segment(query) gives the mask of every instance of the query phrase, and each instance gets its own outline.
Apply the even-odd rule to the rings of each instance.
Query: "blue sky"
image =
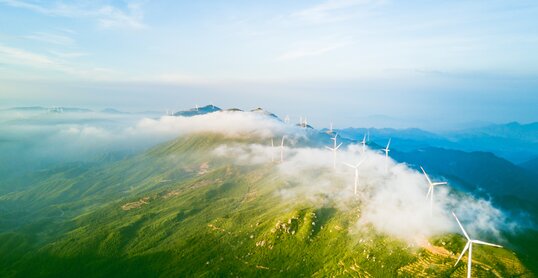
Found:
[[[381,125],[435,127],[471,122],[537,121],[538,91],[538,1],[400,1],[380,0],[259,1],[62,1],[0,0],[0,106],[31,105],[52,105],[138,109],[179,109],[210,102],[226,107],[248,108],[262,106],[279,114],[306,115],[320,126],[332,121],[338,126]]]

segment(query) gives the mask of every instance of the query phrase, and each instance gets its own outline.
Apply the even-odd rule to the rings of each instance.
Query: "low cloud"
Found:
[[[436,187],[433,210],[430,210],[430,202],[426,199],[427,183],[423,175],[413,169],[385,157],[375,150],[367,149],[364,154],[360,145],[343,146],[337,153],[337,167],[333,170],[333,153],[327,149],[308,147],[298,142],[305,142],[308,133],[314,134],[318,131],[301,129],[265,115],[251,112],[220,112],[190,117],[159,116],[150,117],[134,114],[113,114],[90,112],[65,113],[35,112],[5,110],[0,112],[2,119],[0,123],[0,150],[5,154],[3,164],[8,165],[14,160],[26,157],[35,160],[56,158],[59,162],[78,161],[116,151],[139,151],[180,136],[203,133],[217,133],[229,138],[246,139],[255,138],[257,143],[239,143],[243,140],[221,145],[213,150],[212,154],[217,158],[225,158],[239,165],[272,165],[276,176],[287,184],[274,192],[283,199],[295,203],[307,202],[315,206],[333,205],[342,210],[360,210],[357,227],[373,226],[376,230],[412,242],[433,235],[460,231],[450,212],[455,211],[470,234],[475,237],[482,235],[500,237],[500,231],[513,229],[516,222],[510,222],[502,211],[493,207],[489,201],[458,192],[447,186]],[[358,195],[354,194],[354,170],[344,165],[343,162],[354,164],[365,158],[364,164],[360,165]],[[284,147],[280,147],[280,140],[285,134]],[[331,143],[327,135],[327,146]]]
[[[277,158],[274,165],[276,174],[291,186],[279,189],[276,193],[286,200],[295,203],[308,202],[316,206],[335,205],[342,210],[360,209],[357,229],[371,224],[378,231],[394,236],[412,243],[419,242],[431,236],[451,232],[461,233],[451,213],[455,212],[463,222],[467,232],[476,237],[485,235],[502,240],[500,230],[513,230],[516,223],[509,221],[502,211],[496,208],[488,201],[458,192],[446,186],[437,186],[435,190],[433,209],[430,208],[430,201],[426,197],[428,186],[425,177],[415,170],[386,158],[377,151],[369,149],[362,155],[361,146],[351,145],[337,153],[337,167],[333,170],[333,153],[327,149],[296,147],[289,141],[284,149],[284,162],[279,163],[280,147],[270,147],[269,141],[267,145],[253,144],[240,144],[224,145],[216,149],[214,154],[218,156],[226,156],[241,165],[270,164],[273,157]],[[342,162],[355,164],[365,157],[365,162],[360,166],[358,194],[354,195],[354,170],[342,164]]]

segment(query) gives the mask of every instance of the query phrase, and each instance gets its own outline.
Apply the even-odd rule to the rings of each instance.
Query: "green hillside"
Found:
[[[0,195],[0,277],[108,277],[257,276],[272,276],[295,277],[299,276],[412,277],[463,277],[466,272],[466,263],[454,264],[465,243],[463,236],[452,234],[441,235],[428,239],[417,245],[378,232],[370,225],[356,225],[361,216],[361,202],[352,202],[342,205],[320,194],[313,198],[283,198],[277,192],[297,186],[296,182],[277,174],[277,162],[243,166],[214,153],[215,148],[224,144],[261,143],[253,139],[229,138],[214,134],[197,134],[157,146],[141,154],[118,161],[98,164],[73,164],[50,170],[23,190]],[[473,277],[535,277],[517,257],[523,256],[508,249],[497,249],[479,246],[473,250]],[[335,180],[336,187],[342,181]]]

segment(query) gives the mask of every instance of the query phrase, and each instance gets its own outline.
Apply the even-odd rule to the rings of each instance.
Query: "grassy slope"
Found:
[[[452,267],[464,243],[460,236],[446,235],[432,240],[439,248],[420,248],[409,246],[405,242],[377,233],[370,227],[356,227],[360,204],[349,204],[350,210],[342,211],[329,201],[322,208],[285,199],[274,193],[280,188],[292,186],[274,173],[272,164],[259,167],[237,166],[209,155],[212,149],[220,144],[239,141],[208,134],[181,139],[159,146],[141,155],[122,161],[88,169],[74,169],[58,172],[26,191],[0,196],[0,202],[13,211],[0,226],[0,276],[28,277],[35,276],[182,276],[189,275],[206,276],[227,275],[308,276],[351,275],[363,277],[418,276],[462,276],[466,269],[463,264]],[[473,253],[475,262],[473,269],[476,275],[507,277],[524,273],[531,276],[509,249],[476,248]],[[200,168],[206,161],[210,167],[206,173]]]

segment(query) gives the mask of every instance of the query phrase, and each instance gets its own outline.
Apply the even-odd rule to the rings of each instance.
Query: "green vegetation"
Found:
[[[459,235],[445,235],[433,238],[423,246],[411,246],[405,242],[377,232],[370,226],[358,226],[360,204],[348,204],[349,209],[343,211],[329,201],[320,206],[281,197],[274,192],[291,185],[274,173],[274,165],[240,166],[211,155],[212,150],[221,144],[243,142],[212,134],[205,134],[180,139],[156,147],[142,154],[119,161],[90,166],[77,164],[51,170],[48,175],[39,174],[42,179],[31,179],[36,183],[21,191],[0,195],[0,277],[79,277],[83,276],[102,277],[116,276],[129,277],[240,276],[274,276],[295,277],[299,276],[416,277],[462,277],[467,269],[463,264],[453,267],[465,241]],[[533,276],[510,249],[477,249],[473,251],[473,275],[484,277]]]

